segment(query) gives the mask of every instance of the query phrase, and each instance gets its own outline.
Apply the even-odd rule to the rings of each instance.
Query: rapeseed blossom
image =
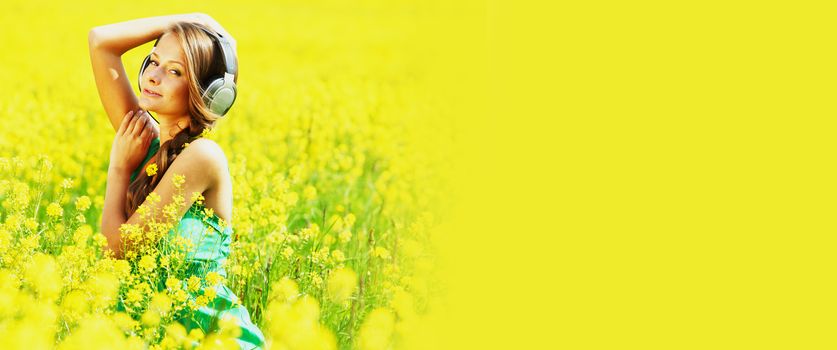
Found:
[[[331,272],[328,279],[328,295],[334,302],[342,304],[353,294],[357,286],[357,275],[350,268],[339,268]]]
[[[47,214],[52,217],[61,217],[63,214],[63,209],[60,205],[60,204],[53,202],[52,204],[51,202],[47,208]]]
[[[157,164],[155,163],[150,163],[145,169],[147,176],[153,176],[157,174],[158,168]]]
[[[154,258],[150,256],[146,255],[145,255],[143,256],[142,256],[139,262],[139,267],[143,269],[145,272],[149,272],[155,269],[156,268],[156,264]]]
[[[82,196],[78,197],[75,203],[76,210],[81,211],[85,211],[89,208],[91,204],[91,199],[87,196]]]

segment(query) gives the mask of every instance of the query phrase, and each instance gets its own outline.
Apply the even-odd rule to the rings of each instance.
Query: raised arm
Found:
[[[89,32],[88,37],[90,58],[99,96],[110,121],[115,131],[119,128],[123,117],[129,111],[139,109],[138,101],[121,60],[121,56],[129,50],[157,38],[172,22],[183,21],[202,23],[207,16],[201,13],[191,13],[144,18],[94,27]]]

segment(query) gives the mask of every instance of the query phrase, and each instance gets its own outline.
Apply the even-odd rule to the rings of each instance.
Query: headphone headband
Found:
[[[227,73],[237,77],[237,62],[234,50],[233,51],[232,46],[228,40],[221,34],[214,31],[208,30],[201,26],[199,28],[214,38],[221,50],[222,54],[222,59]]]

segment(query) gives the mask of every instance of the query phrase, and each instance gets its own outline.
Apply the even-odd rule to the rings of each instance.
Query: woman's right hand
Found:
[[[129,173],[138,167],[146,155],[151,141],[159,131],[155,130],[153,120],[146,111],[140,110],[138,111],[130,111],[124,116],[119,129],[114,139],[111,151],[109,165],[111,169],[115,169]]]

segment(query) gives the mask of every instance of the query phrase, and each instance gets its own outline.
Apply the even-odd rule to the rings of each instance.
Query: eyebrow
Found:
[[[178,61],[171,60],[168,62],[180,64],[181,66],[185,66],[185,65]],[[152,54],[151,55],[160,57],[157,54],[152,52]]]

